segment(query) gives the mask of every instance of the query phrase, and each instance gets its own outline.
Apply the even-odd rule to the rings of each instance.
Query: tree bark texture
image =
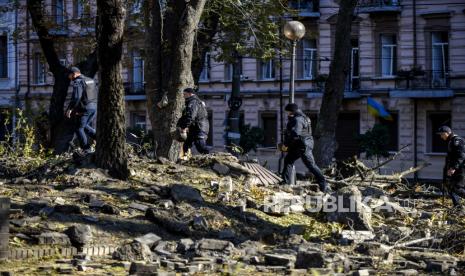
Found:
[[[346,1],[340,1],[340,5],[336,27],[335,42],[333,57],[331,62],[329,75],[325,85],[325,90],[319,115],[315,133],[315,144],[314,153],[317,164],[322,167],[328,167],[331,163],[337,149],[336,132],[338,118],[344,96],[345,84],[350,68],[351,38],[351,32],[354,10],[358,0],[348,0]]]
[[[51,136],[50,146],[54,148],[56,153],[62,153],[68,149],[68,143],[73,137],[73,128],[70,121],[66,120],[64,116],[64,105],[71,80],[68,79],[69,69],[61,65],[55,46],[55,36],[49,32],[47,20],[42,8],[45,4],[45,0],[27,0],[27,7],[30,14],[32,23],[39,39],[42,51],[50,70],[54,77],[54,82],[53,91],[50,102],[49,111],[49,116]],[[84,75],[93,78],[96,73],[98,68],[96,51],[94,51],[85,60],[81,61],[78,65]]]
[[[173,161],[178,159],[180,148],[180,144],[173,139],[173,135],[176,129],[176,125],[184,106],[183,89],[194,85],[191,67],[192,63],[194,42],[200,19],[205,6],[206,0],[179,1],[169,1],[163,13],[159,0],[147,0],[145,9],[146,41],[146,90],[148,110],[155,141],[156,155],[168,158]]]
[[[98,99],[97,130],[97,143],[95,155],[95,161],[98,167],[108,170],[112,176],[122,179],[127,179],[129,175],[128,164],[128,157],[125,138],[125,113],[124,90],[122,76],[122,67],[123,37],[126,15],[125,2],[122,0],[97,0],[97,6],[99,19],[98,30],[98,56],[100,84]]]

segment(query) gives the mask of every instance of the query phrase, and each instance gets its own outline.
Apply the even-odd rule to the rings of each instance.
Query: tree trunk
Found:
[[[336,135],[337,122],[344,95],[345,86],[345,82],[350,69],[351,37],[351,30],[354,10],[358,0],[348,0],[346,1],[340,1],[340,5],[336,29],[334,54],[331,62],[329,75],[325,87],[325,91],[323,98],[315,134],[315,143],[314,154],[318,165],[322,167],[328,167],[331,163],[334,155],[337,149]]]
[[[168,6],[163,16],[159,1],[155,0],[147,0],[146,5],[146,42],[147,56],[146,77],[147,81],[146,86],[147,101],[150,119],[154,135],[157,156],[162,156],[174,161],[178,159],[180,146],[173,138],[177,122],[181,114],[184,103],[182,92],[185,87],[193,87],[194,83],[191,69],[194,41],[201,16],[203,12],[206,0],[180,1],[169,1]]]
[[[125,110],[123,82],[121,73],[122,68],[123,37],[126,12],[124,0],[97,0],[97,6],[99,18],[98,54],[100,85],[98,99],[97,129],[97,143],[95,157],[95,162],[100,168],[107,169],[112,176],[122,179],[127,179],[129,175],[128,164],[128,158],[125,139]]]
[[[68,78],[69,70],[60,63],[58,55],[55,48],[55,37],[49,33],[49,28],[47,20],[42,7],[45,5],[44,0],[27,0],[27,7],[31,17],[32,23],[37,34],[45,58],[53,75],[55,80],[49,108],[49,116],[51,136],[50,146],[54,148],[56,153],[62,153],[68,149],[68,142],[73,138],[73,126],[64,116],[64,106],[70,82]],[[78,65],[84,75],[93,78],[95,75],[98,67],[95,52],[94,52]]]

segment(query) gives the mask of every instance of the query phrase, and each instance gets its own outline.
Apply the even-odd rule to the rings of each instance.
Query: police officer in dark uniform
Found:
[[[301,158],[303,162],[308,169],[315,177],[319,185],[320,190],[323,192],[328,192],[329,190],[324,176],[319,168],[315,163],[312,151],[314,146],[311,127],[311,120],[300,110],[296,104],[292,103],[286,106],[285,110],[288,114],[288,121],[285,134],[284,147],[284,151],[288,152],[284,160],[284,169],[282,176],[285,183],[290,184],[292,176],[295,161]]]
[[[446,126],[442,126],[438,131],[438,133],[442,139],[448,142],[448,149],[445,166],[445,172],[449,180],[448,191],[449,195],[453,202],[454,206],[460,206],[459,197],[465,197],[465,190],[463,170],[465,158],[465,140],[461,137],[453,133],[450,127]]]
[[[65,114],[67,118],[71,118],[73,116],[77,116],[78,122],[76,129],[76,133],[80,142],[82,149],[87,152],[91,152],[88,136],[95,140],[96,138],[96,130],[92,128],[91,124],[96,114],[97,106],[97,88],[94,80],[83,75],[82,75],[78,67],[72,67],[70,70],[69,78],[73,83],[73,91],[69,105]]]
[[[178,122],[178,126],[181,130],[181,132],[187,132],[187,138],[184,142],[183,148],[184,154],[195,144],[197,151],[202,154],[208,154],[209,151],[206,145],[206,141],[208,137],[209,127],[208,114],[205,103],[199,99],[192,88],[186,88],[183,92],[185,100],[185,108],[181,117]]]

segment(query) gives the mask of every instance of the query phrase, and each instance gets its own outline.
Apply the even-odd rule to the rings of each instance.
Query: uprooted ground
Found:
[[[368,168],[358,161],[347,164],[351,175],[342,178],[333,170],[329,179],[335,195],[354,196],[359,202],[362,197],[371,197],[352,213],[339,213],[309,212],[304,200],[310,196],[323,196],[310,181],[300,181],[294,186],[260,186],[253,180],[255,176],[242,169],[237,159],[224,153],[206,156],[195,156],[190,160],[175,164],[166,160],[154,160],[133,156],[130,161],[131,177],[127,182],[109,177],[104,170],[94,168],[89,158],[64,155],[40,162],[32,159],[0,160],[0,197],[11,197],[10,234],[10,248],[33,248],[43,246],[62,246],[63,240],[41,242],[40,235],[69,233],[69,227],[85,227],[83,242],[77,245],[74,237],[63,243],[77,246],[110,245],[119,248],[116,253],[107,256],[86,258],[80,262],[69,261],[58,255],[40,258],[0,263],[0,272],[9,271],[19,275],[41,274],[45,271],[59,272],[64,266],[71,274],[126,275],[130,269],[136,275],[154,275],[170,272],[193,274],[306,274],[321,275],[335,273],[362,275],[397,273],[401,275],[465,273],[465,221],[461,212],[453,209],[449,200],[442,200],[440,189],[433,185],[406,183],[403,177],[409,172],[388,176],[377,175],[377,168]],[[143,241],[134,239],[150,233],[155,234]]]

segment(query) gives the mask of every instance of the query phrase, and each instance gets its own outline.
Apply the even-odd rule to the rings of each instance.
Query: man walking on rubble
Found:
[[[71,118],[72,116],[76,116],[78,120],[78,124],[76,128],[76,133],[80,142],[81,148],[87,153],[92,151],[88,136],[94,140],[96,139],[96,130],[91,126],[92,122],[95,117],[97,108],[97,88],[94,80],[83,75],[82,75],[78,67],[72,67],[68,76],[71,81],[73,81],[73,90],[71,99],[65,115],[67,118]]]
[[[313,149],[313,140],[311,126],[311,120],[300,110],[296,104],[290,103],[285,108],[285,110],[288,114],[288,121],[285,132],[285,138],[280,150],[288,152],[284,160],[284,169],[282,175],[284,182],[290,185],[295,161],[301,158],[303,162],[308,169],[315,177],[319,185],[320,190],[323,192],[329,192],[329,188],[327,184],[324,176],[319,168],[315,163],[312,151]]]
[[[183,151],[185,155],[194,143],[195,144],[197,151],[202,154],[209,154],[209,150],[206,145],[206,140],[208,137],[209,127],[208,114],[205,103],[194,93],[194,89],[190,88],[186,88],[184,91],[185,104],[185,108],[181,117],[178,122],[178,128],[180,128],[181,134],[185,139],[183,146]]]
[[[452,200],[455,207],[462,208],[460,204],[460,197],[465,197],[465,189],[463,171],[464,164],[465,158],[465,140],[461,137],[453,133],[450,127],[446,126],[442,126],[437,133],[443,140],[448,142],[448,148],[447,155],[444,168],[445,172],[445,176],[449,179],[449,183],[447,189],[448,193]]]

